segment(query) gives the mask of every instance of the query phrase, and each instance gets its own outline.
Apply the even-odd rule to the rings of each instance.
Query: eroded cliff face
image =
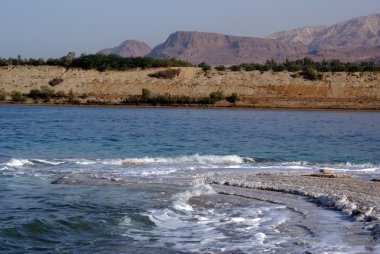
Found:
[[[218,64],[230,65],[244,63],[263,63],[269,59],[273,59],[281,62],[287,59],[298,59],[307,54],[307,47],[302,45],[295,45],[284,43],[278,40],[248,37],[233,36],[214,33],[179,31],[170,35],[165,42],[155,47],[147,56],[155,58],[175,58],[189,61],[195,64],[206,62],[212,65],[220,65]]]
[[[25,66],[0,67],[0,89],[9,94],[13,91],[19,91],[27,94],[31,89],[43,86],[49,86],[49,82],[57,78],[61,78],[63,82],[51,88],[57,91],[61,90],[67,93],[71,90],[77,95],[87,94],[94,99],[106,99],[117,103],[131,95],[140,95],[143,88],[149,89],[154,94],[185,95],[195,97],[207,96],[212,92],[222,90],[226,96],[236,92],[241,99],[237,106],[269,108],[291,108],[314,109],[332,108],[337,109],[380,109],[380,73],[325,73],[322,81],[308,81],[294,73],[284,72],[277,73],[269,72],[261,73],[257,71],[249,72],[221,72],[213,71],[206,74],[200,69],[190,67],[182,68],[179,76],[173,79],[164,79],[150,78],[149,74],[156,72],[161,69],[132,70],[124,72],[114,71],[99,72],[95,70],[69,69],[47,66],[33,67]],[[227,101],[218,105],[228,105]]]

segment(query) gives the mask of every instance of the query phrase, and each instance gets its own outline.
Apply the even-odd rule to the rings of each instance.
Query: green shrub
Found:
[[[127,104],[133,104],[137,105],[141,103],[142,103],[141,96],[139,95],[130,95],[129,97],[122,101],[122,103]]]
[[[67,101],[70,103],[77,104],[79,101],[76,97],[72,89],[71,88],[67,96]]]
[[[216,92],[209,93],[211,94],[209,95],[210,99],[217,101],[220,101],[224,99],[224,95],[223,91],[219,90]]]
[[[4,90],[0,90],[0,101],[4,101],[6,98],[6,94]]]
[[[223,65],[218,65],[220,66],[216,66],[215,69],[218,71],[222,71],[220,72],[225,71],[226,71],[226,67]]]
[[[20,102],[25,102],[26,100],[26,99],[21,92],[17,91],[13,91],[11,94],[11,98],[13,102],[22,103]]]
[[[148,101],[151,96],[151,91],[147,89],[143,88],[142,90],[141,99],[143,102],[148,102]]]
[[[237,94],[238,93],[234,93],[230,95],[231,96],[226,97],[226,100],[229,102],[234,104],[235,103],[240,100],[240,99]]]
[[[41,91],[38,89],[31,89],[28,95],[28,97],[29,97],[35,100],[39,99],[41,96]]]
[[[147,75],[150,77],[162,79],[172,79],[178,76],[179,76],[181,70],[179,69],[169,69],[161,71],[160,71],[150,74]]]
[[[204,62],[202,62],[197,66],[200,68],[205,72],[207,72],[211,70],[211,66],[208,64]]]
[[[320,80],[324,77],[313,68],[311,67],[306,67],[301,73],[301,77],[302,75],[305,79],[310,80]]]
[[[28,95],[27,96],[35,100],[42,99],[45,101],[43,102],[49,102],[52,98],[56,97],[55,91],[52,89],[46,86],[41,86],[40,89],[31,89]]]
[[[163,95],[157,95],[153,96],[148,89],[143,89],[142,95],[130,95],[129,97],[122,101],[122,103],[131,105],[148,104],[156,106],[157,105],[169,106],[170,105],[182,105],[199,104],[203,104],[205,105],[210,104],[214,104],[219,101],[224,99],[224,95],[222,91],[218,91],[210,94],[208,97],[196,98],[188,96],[173,96],[167,93]]]
[[[61,90],[57,92],[56,91],[55,98],[59,99],[64,98],[66,98],[66,93],[63,91]]]
[[[113,103],[109,100],[99,100],[94,99],[90,100],[87,100],[86,102],[87,104],[100,105],[106,105],[111,104]]]
[[[89,96],[89,94],[85,93],[84,93],[80,96],[79,97],[79,98],[84,99],[88,98]]]
[[[236,72],[241,71],[242,67],[239,65],[234,65],[230,67],[230,70],[234,72]]]

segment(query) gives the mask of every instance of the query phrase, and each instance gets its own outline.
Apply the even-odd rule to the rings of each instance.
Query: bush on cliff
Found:
[[[215,67],[216,70],[221,72],[226,71],[226,67],[224,65],[220,65]]]
[[[54,90],[46,86],[41,86],[40,89],[31,89],[28,95],[27,96],[35,100],[41,99],[45,102],[49,102],[52,98],[56,98],[56,94]]]
[[[211,93],[208,97],[196,98],[188,96],[182,96],[184,95],[179,96],[175,95],[174,96],[167,93],[163,95],[152,95],[149,89],[142,89],[141,95],[130,95],[129,97],[122,101],[122,103],[131,105],[147,104],[156,106],[157,105],[169,106],[170,105],[179,105],[202,104],[213,104],[224,99],[224,93],[220,90],[216,92]]]
[[[302,75],[305,79],[314,81],[317,80],[322,80],[323,76],[323,75],[317,72],[314,68],[310,67],[306,67],[301,73],[301,77]]]
[[[208,64],[204,62],[202,62],[197,66],[200,68],[205,72],[207,72],[211,70],[211,66]]]
[[[0,101],[4,101],[6,98],[6,94],[4,90],[0,90]]]
[[[25,102],[26,100],[26,99],[21,92],[17,91],[13,91],[11,94],[11,98],[13,102],[20,103]]]
[[[209,94],[210,99],[215,100],[215,102],[220,101],[224,99],[224,92],[220,90],[218,90],[218,91],[210,93],[210,96]]]
[[[234,104],[238,101],[240,100],[240,99],[237,94],[238,93],[235,93],[231,94],[232,95],[226,97],[226,100],[231,103]]]

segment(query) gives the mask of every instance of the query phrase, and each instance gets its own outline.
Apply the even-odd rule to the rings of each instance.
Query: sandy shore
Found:
[[[226,96],[236,93],[241,100],[236,103],[237,107],[252,108],[285,109],[341,109],[364,110],[380,110],[380,73],[325,73],[323,79],[319,81],[306,80],[296,73],[284,72],[262,72],[256,71],[248,72],[244,71],[238,72],[227,71],[223,72],[213,71],[205,73],[199,68],[188,67],[180,69],[180,73],[178,77],[171,79],[160,79],[149,77],[149,75],[162,69],[153,69],[122,71],[110,71],[100,72],[95,70],[67,69],[61,67],[43,66],[10,66],[0,68],[0,91],[4,91],[8,96],[14,91],[25,93],[42,86],[49,86],[49,82],[55,79],[59,79],[63,81],[51,88],[57,91],[68,93],[71,89],[77,97],[86,97],[80,102],[95,101],[105,102],[112,105],[118,104],[130,95],[140,95],[143,88],[150,90],[153,95],[160,95],[169,94],[175,96],[185,95],[196,98],[208,96],[211,92],[223,91]],[[217,103],[217,106],[232,106],[227,101]]]
[[[366,229],[370,230],[374,237],[379,240],[380,234],[380,182],[359,179],[354,176],[349,178],[332,178],[307,176],[296,173],[272,174],[223,174],[216,177],[208,178],[207,182],[213,185],[219,193],[241,196],[245,196],[244,192],[248,190],[249,192],[253,193],[261,191],[268,191],[272,193],[285,193],[309,198],[312,201],[324,207],[335,209],[363,223]],[[272,201],[268,197],[263,200]]]

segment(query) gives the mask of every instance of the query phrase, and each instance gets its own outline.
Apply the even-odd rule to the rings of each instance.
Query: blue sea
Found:
[[[283,227],[297,216],[287,207],[263,201],[241,200],[235,204],[230,198],[220,196],[201,178],[225,172],[315,172],[322,168],[331,168],[338,172],[374,177],[380,175],[380,112],[374,112],[201,109],[133,108],[101,107],[22,106],[0,106],[0,253],[347,253],[362,243],[359,253],[374,253],[362,237],[370,237],[362,233],[359,240],[346,243],[344,237],[335,236],[332,240],[303,235],[301,231],[293,229],[291,233]],[[334,212],[315,207],[333,219],[325,232],[331,232],[333,223],[354,223]],[[201,196],[210,197],[209,203],[197,200]]]

